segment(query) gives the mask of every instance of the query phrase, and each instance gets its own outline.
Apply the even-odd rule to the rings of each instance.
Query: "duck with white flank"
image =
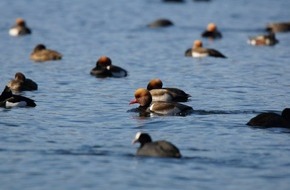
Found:
[[[9,35],[14,36],[22,36],[31,34],[31,30],[26,26],[26,24],[25,20],[21,18],[17,18],[16,21],[15,25],[10,28],[9,31]]]
[[[177,88],[163,88],[163,84],[161,80],[158,78],[150,80],[150,81],[147,86],[147,90],[149,90],[152,96],[152,101],[156,101],[175,102],[184,102],[188,101],[188,98],[191,97],[190,95],[186,93],[182,90]]]
[[[151,113],[159,115],[165,115],[170,116],[168,115],[175,116],[185,116],[193,112],[193,108],[189,106],[175,102],[164,102],[158,101],[156,102],[152,102],[152,96],[150,92],[146,89],[142,88],[140,88],[136,90],[134,96],[136,97],[129,103],[132,104],[138,103],[140,105],[138,109],[139,113]]]
[[[185,55],[186,56],[198,58],[206,57],[208,56],[220,58],[227,58],[227,57],[218,51],[214,49],[211,49],[203,48],[202,41],[198,40],[195,40],[193,44],[193,47],[186,50]]]
[[[279,42],[276,38],[275,33],[270,33],[268,34],[255,36],[253,37],[249,37],[248,41],[247,41],[250,45],[259,46],[272,46],[278,43]]]
[[[107,77],[115,77],[117,78],[126,77],[128,74],[126,70],[120,67],[113,65],[112,66],[112,62],[110,58],[106,56],[101,56],[96,63],[96,65],[90,72],[91,75],[102,78]]]
[[[0,107],[10,108],[15,107],[35,107],[36,105],[34,101],[34,100],[31,99],[20,95],[16,95],[12,93],[12,92],[8,86],[7,85],[0,96]]]
[[[177,158],[181,158],[181,154],[178,148],[170,142],[164,140],[160,140],[156,141],[153,142],[149,134],[148,133],[144,133],[138,132],[135,137],[132,143],[134,143],[133,144],[138,142],[140,143],[140,147],[137,149],[136,156],[155,157],[166,157]]]

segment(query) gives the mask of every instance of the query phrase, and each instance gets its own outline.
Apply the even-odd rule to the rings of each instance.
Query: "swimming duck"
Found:
[[[208,56],[220,58],[228,58],[218,51],[214,49],[211,49],[203,48],[202,41],[198,40],[195,40],[193,44],[193,47],[186,50],[185,55],[186,56],[188,56],[198,58],[206,57]]]
[[[173,24],[173,22],[167,19],[159,19],[157,20],[156,20],[153,22],[149,24],[148,23],[148,27],[153,28],[161,27],[165,27],[172,26]]]
[[[259,46],[272,46],[278,43],[279,42],[276,38],[274,33],[271,32],[271,33],[264,35],[260,35],[253,37],[249,37],[248,42],[250,45]]]
[[[25,91],[29,91],[36,90],[38,89],[38,85],[32,80],[28,78],[26,78],[24,74],[20,72],[18,72],[15,74],[15,78],[10,81],[7,85],[12,91],[18,91],[16,92]]]
[[[190,95],[186,93],[182,90],[177,88],[163,88],[163,84],[161,80],[158,78],[150,80],[147,86],[147,90],[149,90],[152,96],[152,101],[164,101],[169,102],[173,101],[178,102],[186,102],[190,96]]]
[[[282,112],[282,114],[272,113],[273,112],[263,113],[259,114],[250,120],[247,124],[248,125],[253,127],[266,128],[276,127],[281,128],[290,128],[290,108],[285,108]]]
[[[21,36],[31,34],[31,30],[26,26],[26,24],[25,20],[21,18],[17,18],[16,21],[15,25],[10,28],[9,31],[9,35],[14,36]]]
[[[222,38],[222,35],[220,31],[218,31],[217,26],[213,23],[209,23],[206,30],[201,34],[202,37],[212,39],[218,39]]]
[[[130,101],[130,105],[131,104],[139,103],[139,108],[138,108],[140,112],[154,113],[158,115],[170,115],[175,116],[173,115],[180,116],[184,116],[189,114],[193,111],[192,107],[182,104],[175,102],[162,102],[160,101],[156,102],[152,102],[152,96],[150,92],[146,89],[142,88],[140,88],[135,91],[134,97],[135,95],[135,100]]]
[[[15,107],[35,107],[36,105],[34,101],[34,100],[31,99],[20,95],[16,95],[12,93],[11,89],[7,86],[5,86],[5,88],[0,96],[0,107],[10,108]]]
[[[126,77],[128,74],[126,70],[120,67],[113,65],[112,66],[112,62],[110,58],[106,56],[101,56],[96,63],[96,65],[90,72],[91,75],[98,77],[114,77],[118,78],[122,77]]]
[[[46,49],[46,46],[42,44],[38,44],[34,49],[32,53],[30,55],[30,59],[36,62],[40,62],[49,61],[58,60],[62,59],[62,54],[56,51],[48,49]]]
[[[140,147],[137,150],[136,154],[137,156],[156,157],[166,157],[177,158],[181,158],[181,154],[178,148],[170,142],[164,140],[160,140],[156,141],[153,142],[149,134],[147,133],[137,132],[133,141],[132,144],[134,144],[138,142],[140,143]]]
[[[271,23],[267,24],[266,29],[267,31],[276,33],[279,32],[289,32],[290,30],[290,22],[279,22],[275,23]]]

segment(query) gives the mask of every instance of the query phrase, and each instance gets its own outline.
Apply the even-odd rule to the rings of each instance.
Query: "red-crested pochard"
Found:
[[[96,63],[96,65],[92,70],[91,68],[90,74],[97,77],[114,77],[118,78],[122,77],[126,77],[128,74],[126,70],[118,66],[113,65],[111,60],[109,57],[105,56],[101,56]]]
[[[193,47],[186,50],[185,55],[186,56],[188,56],[198,58],[206,57],[208,56],[220,58],[228,58],[218,51],[214,49],[203,48],[202,41],[198,40],[195,40],[193,44]]]
[[[206,30],[201,34],[202,37],[212,39],[218,39],[222,38],[222,34],[221,33],[217,28],[217,26],[213,23],[209,23]]]
[[[31,34],[31,30],[26,26],[26,24],[25,20],[21,18],[17,18],[16,21],[15,25],[12,26],[9,30],[9,35],[14,36],[21,36]]]
[[[193,108],[189,106],[175,102],[152,102],[152,98],[151,94],[148,90],[143,88],[140,88],[135,91],[134,97],[136,98],[129,103],[132,104],[139,103],[139,109],[140,113],[141,111],[149,113],[154,113],[158,115],[169,115],[184,116],[189,114],[193,112]]]

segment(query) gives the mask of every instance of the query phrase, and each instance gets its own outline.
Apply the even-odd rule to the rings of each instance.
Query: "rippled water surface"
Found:
[[[290,60],[290,33],[278,33],[277,37],[280,43],[273,47],[252,47],[245,42],[249,36],[261,34],[267,22],[290,21],[290,2],[286,0],[242,1],[213,0],[209,3],[199,3],[188,0],[185,4],[163,3],[158,0],[100,0],[96,1],[58,0],[45,1],[27,0],[1,0],[0,5],[1,16],[0,35],[0,88],[4,88],[5,84],[19,71],[38,83],[39,91],[22,93],[36,100],[37,108],[0,109],[0,189],[63,189],[225,189],[270,189],[288,190],[290,186],[290,131],[286,129],[252,129],[244,124],[257,113],[271,110],[277,112],[288,106],[290,101]],[[136,113],[127,111],[137,106],[128,104],[137,88],[146,87],[149,80],[156,77],[162,78],[164,86],[181,88],[192,95],[191,100],[185,104],[192,106],[197,112],[185,117],[158,117],[142,118]],[[169,159],[138,158],[134,156],[137,146],[130,145],[134,136],[139,130],[149,132],[153,139],[166,139],[178,146],[183,156],[181,160]],[[216,41],[203,40],[205,46],[217,49],[226,55],[228,59],[207,58],[200,60],[184,57],[185,50],[191,46],[193,41],[200,38],[200,34],[209,22],[215,22],[223,33],[224,39]],[[88,75],[100,55],[108,55],[115,64],[128,70],[129,74],[128,78],[111,78],[99,79]],[[62,61],[35,63],[29,60],[29,55],[37,43],[43,43],[49,48],[60,51],[64,56]],[[17,17],[24,17],[32,31],[32,35],[18,38],[8,36],[8,30]],[[167,18],[175,22],[173,27],[158,29],[149,29],[145,25],[158,18]]]

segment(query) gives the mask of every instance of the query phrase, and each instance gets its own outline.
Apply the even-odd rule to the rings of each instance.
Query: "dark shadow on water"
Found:
[[[273,133],[282,134],[290,134],[290,130],[289,128],[275,127],[270,127],[266,128],[261,126],[262,127],[258,126],[251,126],[245,125],[251,129],[256,130],[264,130],[262,131],[266,130]]]
[[[109,151],[101,150],[93,150],[89,151],[79,150],[75,150],[71,149],[73,150],[63,149],[56,149],[58,150],[53,150],[45,151],[44,154],[62,155],[68,155],[81,156],[85,155],[90,156],[88,155],[95,156],[105,156],[109,155]]]
[[[182,116],[182,117],[190,115],[205,115],[222,114],[256,114],[261,113],[261,111],[249,110],[205,110],[199,109],[201,110],[194,109],[196,110],[191,110],[188,112],[184,114],[180,115],[175,115],[178,116]],[[137,108],[134,108],[129,110],[126,112],[133,113],[139,113],[139,117],[141,118],[145,118],[157,116],[168,116],[168,115],[161,115],[153,113],[149,113],[143,110],[141,110]]]
[[[250,110],[195,110],[194,109],[193,114],[201,115],[205,115],[220,114],[248,114],[261,113],[260,111]]]

